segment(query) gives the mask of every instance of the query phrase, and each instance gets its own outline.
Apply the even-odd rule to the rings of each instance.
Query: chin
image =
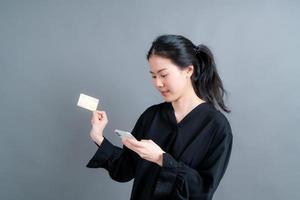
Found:
[[[175,102],[179,100],[180,98],[180,96],[178,96],[172,95],[174,96],[163,97],[166,102],[171,102],[169,103],[174,102]]]
[[[175,101],[175,99],[171,97],[163,97],[163,99],[167,102],[171,102]]]
[[[166,97],[163,96],[164,101],[169,102],[173,101],[169,98],[167,97]]]

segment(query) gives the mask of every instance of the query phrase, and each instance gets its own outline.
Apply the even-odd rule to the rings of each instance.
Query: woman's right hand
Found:
[[[92,128],[90,132],[90,136],[94,142],[96,142],[100,146],[104,138],[103,135],[103,131],[105,127],[108,122],[108,119],[105,111],[101,111],[95,110],[97,111],[93,111],[92,119],[91,120]]]

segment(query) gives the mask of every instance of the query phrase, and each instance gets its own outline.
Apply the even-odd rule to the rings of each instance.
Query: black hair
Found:
[[[194,90],[198,97],[207,102],[212,103],[215,107],[218,106],[224,111],[228,113],[230,112],[229,108],[225,105],[223,100],[224,94],[228,94],[227,93],[224,88],[221,80],[217,70],[213,55],[210,49],[206,46],[202,44],[196,46],[188,39],[180,35],[161,35],[154,40],[151,47],[148,52],[147,57],[148,61],[152,55],[155,55],[170,59],[171,61],[181,69],[187,68],[190,64],[194,66],[194,71],[191,77],[191,79]]]

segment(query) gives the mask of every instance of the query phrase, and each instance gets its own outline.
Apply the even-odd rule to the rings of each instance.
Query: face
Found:
[[[191,84],[191,80],[190,78],[193,72],[193,66],[190,66],[184,69],[180,69],[176,64],[172,63],[170,59],[154,55],[152,55],[149,59],[150,68],[150,72],[152,77],[152,81],[154,86],[160,93],[167,102],[175,101],[181,97],[187,90],[192,88]]]

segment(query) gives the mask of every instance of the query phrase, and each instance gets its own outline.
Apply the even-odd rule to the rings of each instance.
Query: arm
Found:
[[[222,178],[227,167],[230,156],[232,144],[232,136],[229,124],[214,134],[215,136],[211,144],[205,157],[197,169],[194,169],[180,161],[175,160],[170,154],[166,153],[163,154],[163,164],[154,193],[154,197],[161,197],[166,195],[173,194],[172,199],[178,199],[182,200],[189,199],[202,200],[211,199],[213,194]]]
[[[100,145],[95,142],[99,148],[94,155],[90,160],[86,166],[86,167],[91,168],[103,168],[107,170],[109,174],[112,179],[117,181],[122,182],[130,181],[134,176],[138,160],[138,156],[135,154],[125,146],[123,146],[123,149],[112,144],[105,138],[104,138]],[[143,129],[144,125],[143,120],[143,113],[136,123],[132,131],[132,133],[135,137],[139,138],[141,137],[139,134],[143,133]]]
[[[109,142],[105,137],[102,143],[94,155],[90,160],[86,166],[86,167],[91,168],[102,168],[106,169],[109,173],[110,177],[114,180],[119,182],[123,182],[130,181],[133,177],[134,179],[134,174],[136,166],[137,161],[136,156],[125,147],[122,148],[115,146]]]

